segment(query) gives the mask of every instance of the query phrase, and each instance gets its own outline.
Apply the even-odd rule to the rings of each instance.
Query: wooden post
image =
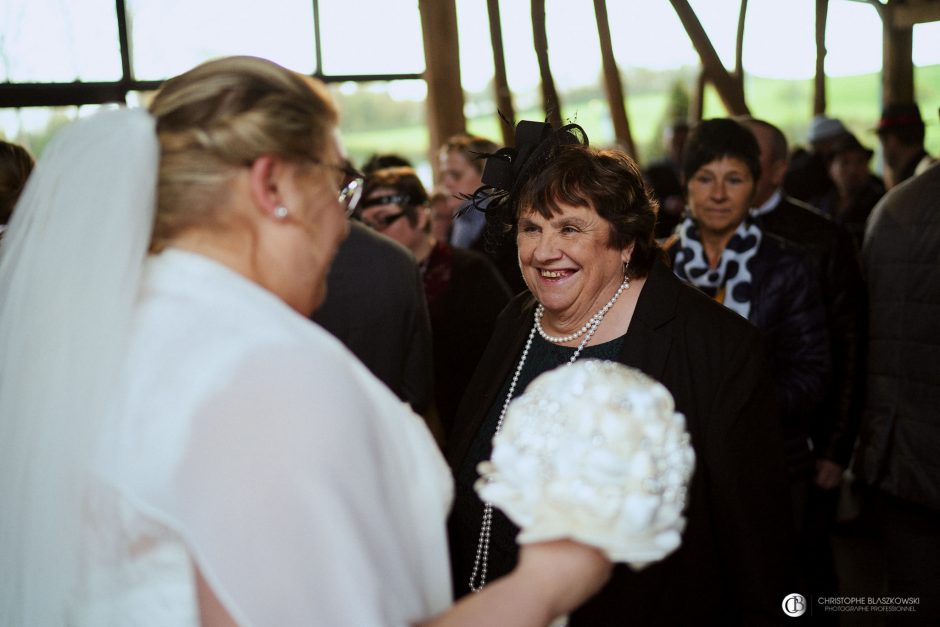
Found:
[[[506,71],[500,17],[499,0],[487,0],[487,5],[490,35],[494,61],[494,90],[497,109],[509,123],[508,127],[501,118],[498,122],[502,132],[503,145],[511,147],[514,143],[514,136],[515,116],[511,92],[508,85],[508,80]]]
[[[537,56],[540,73],[543,105],[549,123],[556,128],[562,125],[561,106],[551,73],[548,54],[548,47],[545,16],[545,0],[531,0],[532,27],[535,51]]]
[[[913,26],[908,24],[897,25],[895,18],[898,5],[893,2],[882,6],[881,12],[883,27],[882,105],[915,102],[912,52]]]
[[[427,112],[430,144],[429,149],[430,161],[436,180],[438,167],[437,150],[444,141],[453,134],[465,132],[464,101],[460,73],[458,37],[455,0],[419,0],[426,66],[425,77],[427,84]]]
[[[626,153],[635,159],[637,158],[636,148],[631,134],[619,70],[613,52],[606,4],[606,0],[594,0],[594,5],[602,58],[604,78],[610,112],[617,142]]]
[[[704,98],[705,86],[707,82],[707,76],[704,67],[701,67],[698,74],[693,92],[691,95],[689,113],[689,123],[693,125],[702,120],[704,112]]]
[[[743,84],[737,81],[727,70],[721,62],[704,29],[687,0],[670,0],[700,57],[705,73],[716,89],[730,115],[748,115],[749,111],[745,101],[743,90]]]
[[[826,27],[828,11],[828,0],[815,0],[815,31],[816,59],[814,85],[814,100],[813,109],[814,115],[820,115],[825,113],[827,108],[826,93],[825,58],[827,52],[825,44]]]
[[[743,44],[745,28],[747,8],[748,0],[740,0],[740,6],[738,23],[736,35],[735,64],[733,74],[736,80],[743,86],[743,78],[744,74],[743,65]]]

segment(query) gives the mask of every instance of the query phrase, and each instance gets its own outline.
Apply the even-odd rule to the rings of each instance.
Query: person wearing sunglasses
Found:
[[[487,257],[477,251],[455,247],[431,234],[432,218],[426,190],[414,170],[406,166],[375,170],[365,181],[362,200],[355,214],[365,225],[405,246],[413,253],[421,269],[432,329],[435,404],[445,438],[450,430],[457,406],[491,335],[496,318],[511,297],[509,288],[497,269]]]

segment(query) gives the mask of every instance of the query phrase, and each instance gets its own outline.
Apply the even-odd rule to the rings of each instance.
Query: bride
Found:
[[[69,125],[49,145],[22,196],[0,254],[0,625],[262,625],[543,625],[589,598],[608,578],[611,564],[597,551],[569,540],[528,544],[516,571],[452,608],[444,523],[453,490],[449,473],[424,425],[337,342],[305,318],[324,297],[325,276],[359,195],[361,180],[345,163],[336,134],[338,112],[322,84],[258,58],[228,58],[206,63],[164,84],[149,110],[111,110]]]

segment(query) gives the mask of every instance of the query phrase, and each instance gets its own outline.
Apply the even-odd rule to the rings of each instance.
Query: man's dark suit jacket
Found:
[[[819,277],[831,348],[831,382],[815,415],[809,419],[816,457],[832,460],[845,468],[851,457],[859,425],[863,395],[867,317],[866,295],[856,248],[851,235],[846,229],[799,200],[783,195],[779,203],[770,211],[757,217],[757,222],[763,230],[805,247]]]
[[[399,244],[354,221],[349,234],[339,250],[328,275],[326,300],[311,318],[339,339],[381,380],[400,398],[409,403],[417,413],[424,414],[429,408],[433,395],[431,329],[423,287],[417,264],[409,251]]]
[[[677,410],[685,415],[697,459],[687,502],[688,522],[680,549],[663,560],[636,573],[620,564],[606,587],[571,616],[571,626],[656,625],[752,625],[781,623],[786,620],[780,605],[786,595],[795,591],[791,558],[792,516],[773,389],[762,353],[760,334],[751,324],[694,289],[681,283],[663,263],[656,261],[640,296],[618,360],[659,380],[674,394]],[[459,467],[485,415],[506,378],[511,376],[532,323],[535,303],[530,295],[520,295],[509,304],[497,322],[497,327],[459,409],[453,437],[448,441],[447,454],[451,468]],[[456,572],[473,563],[473,555],[451,555]],[[464,593],[469,573],[459,572],[455,588]]]

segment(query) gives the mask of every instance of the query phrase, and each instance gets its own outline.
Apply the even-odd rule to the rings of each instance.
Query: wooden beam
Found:
[[[814,86],[814,98],[813,109],[814,115],[825,114],[827,105],[826,94],[825,57],[827,53],[825,43],[826,27],[828,12],[828,0],[815,0],[815,33],[816,55]]]
[[[454,134],[465,132],[466,124],[460,70],[458,37],[455,0],[419,0],[426,67],[425,76],[428,91],[427,108],[430,143],[430,160],[436,178],[438,165],[437,150],[447,138]]]
[[[913,27],[909,25],[905,26],[897,26],[894,18],[899,7],[895,2],[883,6],[882,16],[883,28],[882,106],[890,104],[900,104],[914,102],[914,83],[912,53],[913,33]]]
[[[704,100],[705,88],[707,81],[706,73],[704,67],[700,67],[696,80],[693,93],[691,94],[689,112],[689,123],[693,125],[702,120],[704,112]]]
[[[161,85],[161,81],[136,81],[131,83],[119,82],[106,83],[102,82],[62,83],[0,83],[0,108],[47,107],[115,103],[125,103],[127,91],[146,91],[155,90]]]
[[[892,1],[893,21],[895,28],[904,28],[911,27],[917,24],[936,21],[940,21],[940,1],[936,0],[909,0],[904,4],[900,4]]]
[[[611,117],[617,143],[627,154],[636,159],[637,155],[629,124],[622,84],[618,67],[613,53],[609,22],[606,6],[606,0],[594,0],[594,5],[602,58],[604,80]]]
[[[494,62],[494,89],[497,108],[501,116],[498,123],[502,133],[503,145],[512,146],[514,142],[515,115],[511,92],[509,87],[505,64],[500,15],[499,0],[487,0],[487,7],[491,40]],[[502,118],[509,122],[508,126]]]
[[[545,15],[545,0],[531,0],[531,11],[534,46],[538,61],[541,80],[541,87],[543,106],[548,122],[556,128],[562,126],[561,104],[556,90],[551,72],[548,54],[548,46]]]
[[[743,78],[744,74],[743,65],[743,43],[745,30],[747,6],[748,0],[740,0],[739,16],[736,35],[735,64],[733,74],[736,79],[743,84]]]
[[[730,115],[746,115],[750,113],[745,101],[743,90],[743,83],[737,81],[725,68],[694,11],[689,4],[688,0],[670,0],[685,29],[698,53],[706,74],[716,89],[725,107]]]

